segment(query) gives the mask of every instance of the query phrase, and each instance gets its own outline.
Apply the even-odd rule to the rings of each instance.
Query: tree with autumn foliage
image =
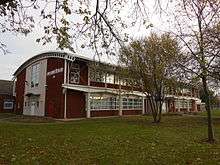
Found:
[[[149,100],[152,114],[154,122],[158,123],[161,121],[162,107],[165,97],[166,90],[170,87],[171,83],[175,82],[176,78],[174,76],[174,71],[176,67],[176,62],[178,59],[179,53],[179,49],[178,44],[175,38],[173,38],[167,33],[160,35],[154,34],[156,33],[151,33],[150,36],[142,40],[137,40],[132,42],[127,46],[120,49],[120,61],[122,66],[126,66],[128,71],[128,75],[131,79],[137,83],[133,83],[141,87],[146,96]]]

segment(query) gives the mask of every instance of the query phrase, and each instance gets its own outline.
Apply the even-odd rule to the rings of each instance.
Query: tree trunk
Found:
[[[159,105],[160,103],[159,110],[158,118],[157,122],[160,123],[161,119],[162,112],[162,108],[163,102],[161,100],[160,102]]]
[[[152,122],[156,123],[157,121],[157,113],[155,112],[155,108],[154,99],[151,97],[153,96],[149,97],[150,104],[151,110],[151,111],[153,118],[154,121]]]
[[[205,97],[205,101],[207,114],[208,130],[208,142],[213,143],[215,141],[214,136],[213,126],[211,112],[210,100],[209,95],[207,83],[207,79],[206,76],[203,76],[202,79],[203,86]]]

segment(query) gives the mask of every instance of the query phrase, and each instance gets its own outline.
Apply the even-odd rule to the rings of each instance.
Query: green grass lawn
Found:
[[[215,144],[208,144],[202,141],[206,136],[206,121],[205,117],[197,115],[195,116],[164,116],[162,123],[158,124],[151,124],[152,120],[150,116],[129,117],[101,119],[94,119],[66,122],[47,122],[43,121],[33,122],[29,119],[29,123],[15,120],[0,120],[0,164],[84,164],[156,164],[160,165],[185,164],[220,164],[220,142]],[[214,121],[216,138],[220,140],[220,118],[215,118]]]
[[[220,109],[214,109],[216,110],[212,110],[212,115],[215,119],[215,117],[220,117]],[[207,112],[205,111],[202,112],[198,114],[202,116],[207,116]]]

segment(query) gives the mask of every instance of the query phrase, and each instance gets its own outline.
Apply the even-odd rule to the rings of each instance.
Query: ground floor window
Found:
[[[102,95],[94,94],[90,96],[90,109],[93,110],[105,110],[109,109],[114,110],[119,108],[119,104],[118,100],[116,96],[108,95]]]
[[[142,104],[142,98],[123,98],[123,109],[141,109],[143,105],[142,106],[143,102]]]
[[[93,110],[118,110],[119,108],[119,97],[116,95],[98,94],[91,94],[90,99],[90,109]],[[122,109],[142,109],[143,104],[142,102],[142,98],[140,97],[131,96],[129,97],[122,97]]]
[[[13,109],[13,101],[4,101],[4,107],[3,108],[7,110],[9,110]]]
[[[187,109],[189,106],[189,109],[192,105],[191,100],[176,100],[176,106],[180,108]]]

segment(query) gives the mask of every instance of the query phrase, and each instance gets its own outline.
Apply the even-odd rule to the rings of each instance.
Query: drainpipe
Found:
[[[123,106],[122,108],[122,101],[121,88],[121,82],[119,78],[119,116],[122,116],[123,115],[122,110]]]
[[[65,54],[64,63],[64,85],[68,84],[69,82],[69,65],[68,65],[67,64],[67,62],[68,58],[67,59],[66,55],[69,56],[67,55],[69,54]],[[67,117],[67,87],[64,91],[64,119],[68,118]],[[75,56],[73,60],[72,58],[72,62],[74,62],[76,60]],[[67,73],[67,65],[68,66],[68,71]]]
[[[86,117],[89,118],[90,118],[91,114],[90,113],[90,93],[89,91],[86,95]]]
[[[90,93],[88,93],[90,92],[86,93],[86,117],[89,118],[91,117],[90,106]],[[90,85],[90,66],[88,63],[87,67],[88,65],[88,83],[87,81],[89,87]]]
[[[64,119],[66,119],[66,118],[67,114],[66,116],[67,102],[67,89],[65,89],[64,92]],[[64,86],[67,82],[66,80],[67,66],[67,61],[65,58],[64,63]]]
[[[143,95],[142,97],[142,115],[146,114],[145,113],[145,100]]]

